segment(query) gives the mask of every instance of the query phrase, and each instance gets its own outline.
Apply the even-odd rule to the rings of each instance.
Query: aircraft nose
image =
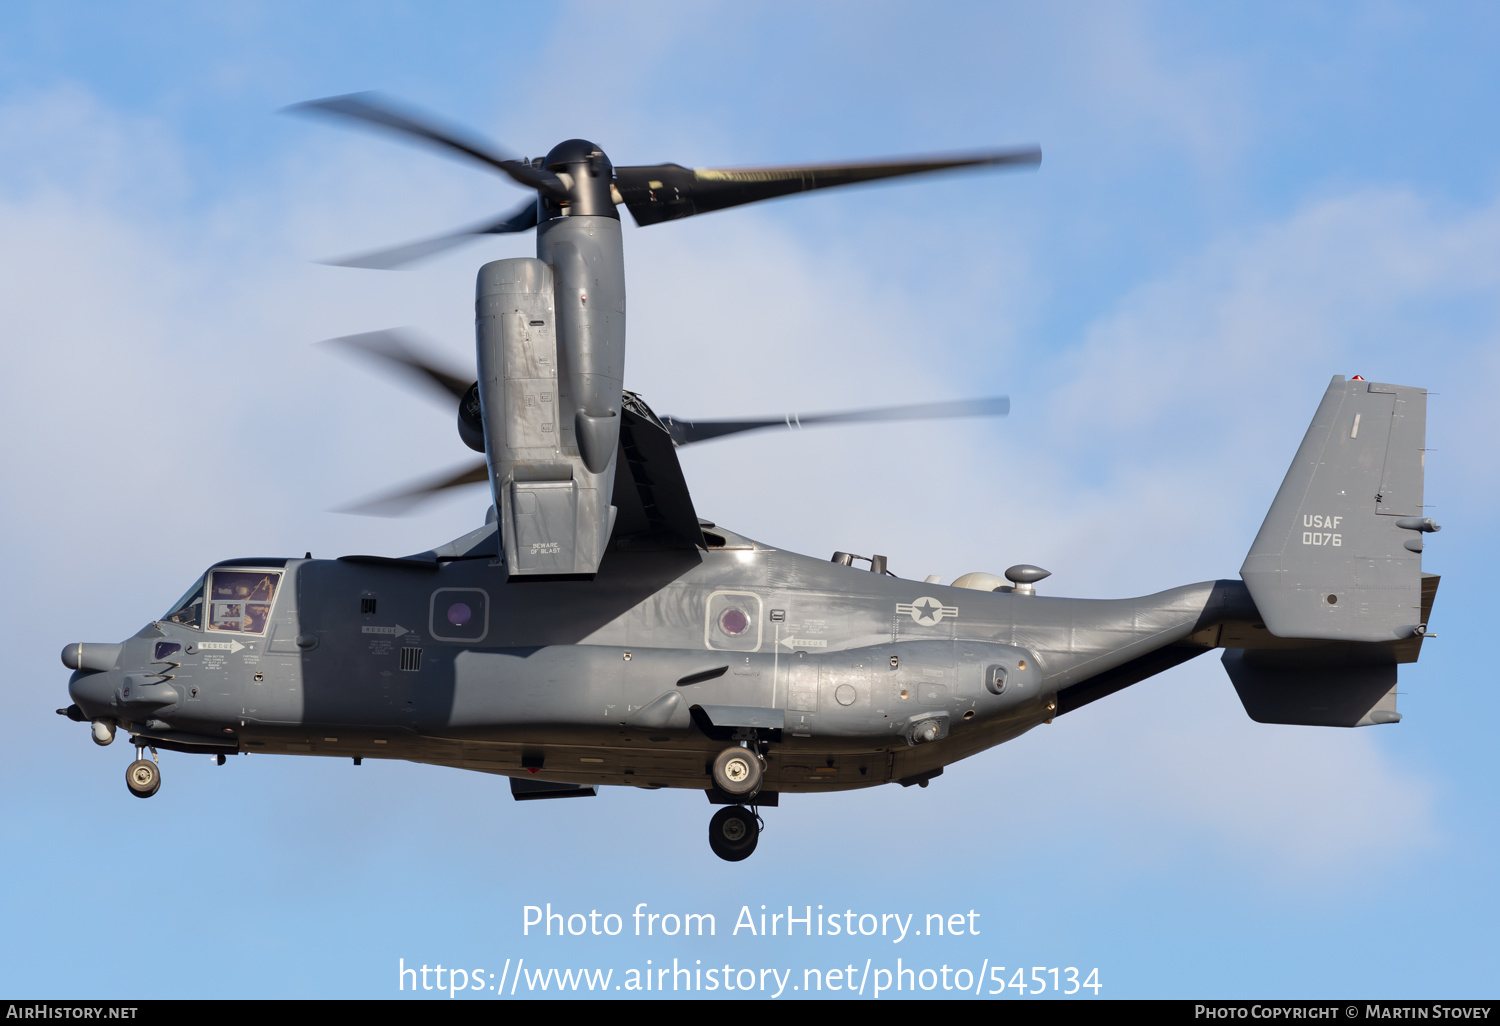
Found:
[[[68,687],[69,694],[84,714],[91,718],[106,714],[113,702],[117,673],[109,672],[115,669],[125,646],[121,643],[74,643],[65,647],[61,654],[62,663],[68,668],[76,671]]]
[[[69,695],[89,719],[106,714],[114,701],[114,691],[117,680],[117,674],[105,672],[76,674],[69,684],[68,689]]]

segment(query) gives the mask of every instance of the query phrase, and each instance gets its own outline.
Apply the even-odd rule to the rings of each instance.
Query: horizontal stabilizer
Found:
[[[1385,651],[1385,660],[1365,664],[1343,661],[1348,655],[1330,650],[1326,664],[1318,665],[1317,650],[1295,651],[1227,649],[1221,659],[1249,716],[1258,722],[1267,723],[1349,727],[1398,722],[1401,717],[1396,711],[1397,665]],[[1351,647],[1341,643],[1326,643],[1329,650]]]
[[[1257,722],[1322,726],[1362,726],[1398,722],[1397,683],[1399,664],[1417,662],[1426,634],[1386,642],[1332,641],[1275,638],[1257,623],[1225,623],[1217,640],[1226,647],[1222,660],[1248,715]],[[1424,624],[1429,619],[1440,579],[1436,574],[1422,574],[1419,611]]]
[[[1426,628],[1420,611],[1423,536],[1438,527],[1422,516],[1426,392],[1421,389],[1334,377],[1240,572],[1268,630],[1276,637],[1376,642],[1412,637]]]

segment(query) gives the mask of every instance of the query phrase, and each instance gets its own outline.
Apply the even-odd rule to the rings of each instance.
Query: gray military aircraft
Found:
[[[492,502],[486,523],[460,538],[409,557],[239,558],[214,564],[167,613],[121,644],[68,644],[70,716],[104,746],[123,728],[138,751],[126,774],[130,793],[147,798],[159,789],[158,750],[226,756],[251,752],[408,760],[507,775],[516,800],[592,796],[602,784],[700,789],[720,808],[709,824],[712,851],[730,861],[748,857],[778,796],[894,784],[925,786],[947,766],[1215,648],[1252,719],[1270,723],[1354,726],[1396,722],[1397,665],[1418,659],[1439,579],[1420,568],[1424,534],[1439,529],[1422,509],[1425,391],[1334,376],[1236,580],[1204,581],[1136,599],[1087,600],[1037,594],[1049,571],[1029,565],[963,576],[949,586],[891,576],[884,557],[836,552],[831,562],[781,551],[698,518],[675,453],[679,446],[765,426],[1005,413],[1005,400],[744,421],[691,421],[659,416],[622,385],[625,335],[620,205],[643,226],[793,192],[947,168],[1038,163],[1035,149],[896,163],[726,171],[614,166],[593,143],[570,139],[537,161],[520,160],[368,95],[312,102],[301,109],[388,129],[494,167],[538,195],[499,221],[345,262],[390,268],[477,235],[537,229],[537,257],[490,261],[477,275],[477,381],[435,366],[389,331],[341,340],[436,384],[457,404],[459,433],[485,462],[379,501],[385,512],[458,484],[488,482]]]

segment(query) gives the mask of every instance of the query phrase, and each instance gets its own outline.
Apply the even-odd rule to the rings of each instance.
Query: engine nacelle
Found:
[[[486,263],[479,272],[476,303],[479,379],[477,387],[483,436],[495,507],[499,514],[507,570],[511,575],[592,574],[597,568],[613,527],[614,509],[610,504],[616,460],[619,390],[616,383],[613,395],[615,434],[606,439],[590,438],[596,447],[608,444],[607,457],[594,450],[586,461],[574,427],[581,414],[610,414],[608,404],[599,409],[595,386],[584,391],[595,410],[578,410],[567,372],[558,365],[571,355],[559,348],[553,268],[539,259],[517,258]]]

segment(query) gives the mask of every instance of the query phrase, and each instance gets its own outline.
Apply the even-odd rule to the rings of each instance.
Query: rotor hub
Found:
[[[566,205],[569,216],[596,215],[619,218],[611,192],[613,181],[613,165],[600,147],[586,139],[571,139],[555,145],[542,160],[542,169],[558,175],[567,185],[569,196]],[[564,204],[542,197],[546,217],[562,216]]]

